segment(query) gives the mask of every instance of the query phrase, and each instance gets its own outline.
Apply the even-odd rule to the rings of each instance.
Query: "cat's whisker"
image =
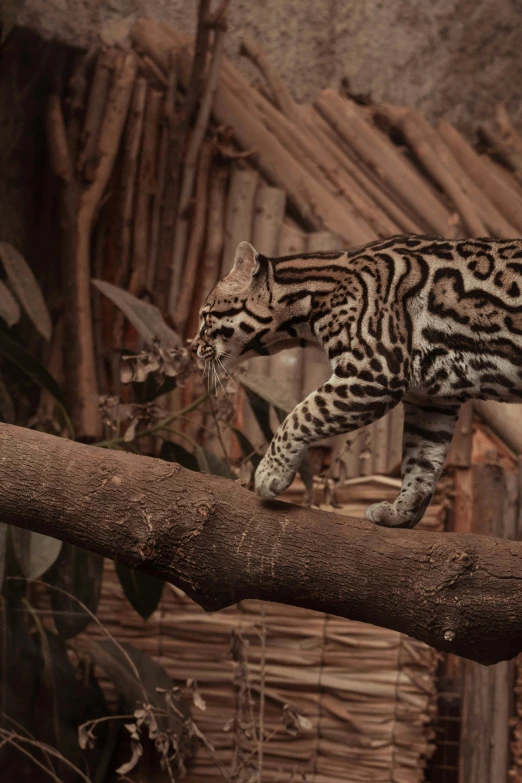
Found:
[[[218,372],[216,366],[215,361],[213,366],[214,368],[215,376],[221,388],[226,399],[228,400],[228,396],[226,391],[222,383]],[[216,399],[217,397],[217,389],[216,391]],[[219,361],[219,359],[216,360]]]
[[[235,381],[231,375],[228,371],[224,366],[219,357],[216,357],[218,362],[220,366],[223,371],[233,384],[234,386],[234,390],[237,391],[237,385]]]

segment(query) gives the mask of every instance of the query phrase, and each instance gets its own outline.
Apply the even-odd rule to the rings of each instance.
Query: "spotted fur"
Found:
[[[471,398],[522,402],[522,240],[451,240],[405,234],[346,251],[317,253],[267,259],[246,242],[239,244],[233,270],[211,292],[200,310],[200,328],[192,345],[202,359],[220,359],[228,368],[249,357],[271,354],[296,345],[319,344],[327,354],[333,371],[330,379],[296,406],[279,428],[256,472],[255,487],[260,498],[272,498],[289,487],[308,445],[325,437],[349,432],[377,420],[402,400],[405,410],[401,492],[394,503],[375,503],[366,512],[368,518],[385,526],[413,527],[422,517],[434,491],[450,445],[461,403]]]

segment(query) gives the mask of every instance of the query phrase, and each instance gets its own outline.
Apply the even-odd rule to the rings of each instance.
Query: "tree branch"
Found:
[[[277,502],[260,502],[254,495],[230,480],[189,472],[177,464],[121,452],[106,451],[15,426],[0,423],[0,520],[53,536],[145,570],[176,584],[207,610],[217,610],[250,597],[305,607],[394,629],[443,650],[488,664],[512,657],[522,650],[522,543],[475,535],[393,530],[376,527],[372,523]]]

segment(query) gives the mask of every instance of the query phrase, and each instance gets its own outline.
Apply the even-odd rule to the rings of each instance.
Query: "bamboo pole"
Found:
[[[151,202],[157,186],[156,172],[159,122],[162,99],[162,94],[156,89],[149,87],[147,93],[139,165],[138,180],[139,186],[136,190],[136,197],[133,227],[133,248],[132,271],[129,287],[129,291],[134,295],[141,295],[147,279],[149,258],[148,254],[149,248],[151,209]]]
[[[229,171],[229,166],[214,162],[211,173],[208,199],[207,222],[205,234],[206,239],[201,268],[198,278],[192,303],[192,311],[188,335],[194,335],[197,330],[199,309],[205,298],[214,287],[220,276],[225,238],[225,223],[227,190]]]
[[[321,183],[316,182],[310,174],[250,112],[245,112],[242,103],[222,78],[217,90],[214,111],[217,122],[231,127],[238,145],[245,150],[255,149],[256,165],[269,183],[286,191],[290,203],[305,225],[317,229],[323,225],[331,231],[336,231],[349,243],[359,244],[369,241],[367,232],[347,218],[346,211]],[[148,20],[138,19],[131,31],[131,40],[150,54],[162,67],[166,68],[166,54],[176,42],[181,49],[186,45],[182,37],[176,36],[175,32]],[[224,61],[224,70],[230,71],[230,66]],[[186,69],[181,78],[187,80]]]
[[[444,236],[448,232],[450,225],[450,213],[435,197],[420,175],[407,165],[405,159],[391,147],[384,137],[361,118],[354,104],[346,99],[342,99],[331,90],[325,90],[316,102],[316,107],[322,115],[355,152],[360,155],[368,166],[379,172],[379,174],[408,205],[414,212],[428,222],[431,229]]]
[[[191,203],[197,164],[200,151],[207,129],[220,76],[221,63],[223,58],[225,39],[225,28],[221,26],[215,31],[214,44],[208,72],[194,128],[191,134],[183,164],[183,174],[179,199],[179,211],[177,216],[172,263],[171,285],[169,293],[169,312],[174,318],[177,303],[180,292],[179,286],[182,279],[188,230],[191,214]],[[188,311],[184,303],[184,319],[188,318]]]
[[[100,53],[96,60],[95,69],[88,100],[80,140],[80,150],[76,165],[77,172],[89,181],[93,180],[98,162],[96,154],[99,134],[102,123],[116,60],[116,51],[111,48]]]
[[[303,348],[292,348],[271,356],[269,361],[270,365],[268,374],[284,385],[296,402],[301,399],[303,366]],[[277,256],[285,256],[298,255],[306,251],[306,238],[300,228],[288,219],[281,224]]]
[[[231,175],[225,226],[225,238],[221,272],[221,276],[225,275],[232,269],[237,245],[242,241],[252,241],[254,202],[259,180],[259,175],[257,171],[252,169],[245,170],[234,168]]]
[[[394,407],[389,415],[389,445],[388,466],[386,472],[390,472],[400,470],[402,459],[402,446],[404,419],[404,411],[402,403]]]
[[[261,182],[258,187],[255,198],[252,234],[252,243],[257,251],[269,257],[275,257],[278,253],[281,230],[284,221],[286,199],[285,192]],[[251,411],[249,404],[245,401],[243,420],[244,432],[254,445],[263,439],[256,421]],[[248,368],[256,374],[266,376],[270,374],[271,357],[258,357],[248,361]],[[273,428],[277,428],[279,422],[275,417],[272,421]]]
[[[175,122],[176,110],[177,76],[177,66],[175,56],[170,55],[169,60],[169,66],[163,103],[157,166],[157,186],[153,198],[149,252],[149,261],[147,273],[147,288],[152,294],[155,290],[155,283],[158,276],[158,258],[160,243],[160,232],[163,212],[166,208],[165,199],[169,166],[169,148]],[[165,273],[165,286],[168,273],[168,268]]]
[[[301,397],[302,399],[317,388],[328,379],[331,373],[331,369],[325,353],[321,348],[313,346],[304,348],[303,371],[303,383],[301,391]],[[331,250],[338,250],[342,247],[342,243],[339,237],[329,232],[316,232],[307,235],[306,240],[306,252],[309,253],[326,251]]]
[[[513,187],[512,191],[492,173],[487,167],[485,160],[469,145],[458,131],[446,121],[442,119],[438,126],[438,130],[443,139],[468,175],[485,194],[507,220],[512,225],[518,230],[513,234],[522,231],[522,198]]]
[[[130,265],[131,240],[134,202],[139,151],[140,148],[147,91],[147,81],[143,78],[138,78],[134,87],[130,114],[125,133],[124,144],[124,153],[121,178],[121,186],[123,191],[121,213],[121,232],[119,252],[120,258],[115,283],[120,286],[127,286]]]
[[[207,217],[208,183],[213,151],[210,141],[203,141],[201,148],[196,180],[195,203],[191,232],[187,248],[179,297],[174,315],[178,333],[187,336],[186,329],[194,294],[198,272],[198,268],[204,243]]]
[[[497,126],[496,128],[492,122],[487,121],[479,124],[479,132],[486,140],[490,146],[503,160],[508,165],[517,181],[522,185],[522,140],[516,132],[510,122],[506,111],[503,106],[498,106],[496,114]]]
[[[310,106],[299,105],[297,108],[299,116],[306,124],[308,133],[313,134],[319,144],[327,150],[332,161],[343,173],[343,178],[350,191],[350,197],[356,209],[379,236],[388,236],[400,233],[404,230],[414,233],[419,230],[418,225],[412,220],[390,199],[379,188],[375,187],[360,168],[356,165],[339,145],[335,143],[325,130],[323,118]]]
[[[364,232],[367,241],[377,238],[362,211],[358,210],[351,185],[325,147],[317,143],[314,136],[305,132],[300,123],[295,124],[279,111],[258,91],[253,89],[247,79],[227,61],[223,69],[223,81],[244,106],[248,106],[251,114],[258,117],[263,126],[275,137],[295,161],[299,162],[316,182],[321,183],[324,187],[344,208],[347,230]]]
[[[385,117],[396,127],[400,129],[411,148],[418,159],[446,194],[457,210],[460,215],[466,231],[472,236],[479,237],[487,235],[487,231],[477,212],[475,205],[461,187],[455,176],[455,172],[448,155],[445,159],[441,145],[437,145],[437,138],[431,126],[422,114],[415,109],[387,106],[378,108],[378,114]]]

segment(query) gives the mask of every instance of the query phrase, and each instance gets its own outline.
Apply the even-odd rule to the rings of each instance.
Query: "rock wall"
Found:
[[[517,124],[522,125],[522,104],[517,98],[522,76],[522,0],[330,0],[265,0],[256,4],[245,0],[231,0],[228,54],[239,60],[239,45],[243,34],[252,34],[265,47],[298,100],[312,100],[322,87],[338,85],[345,78],[353,92],[371,95],[375,100],[417,105],[434,118],[444,115],[469,132],[474,121],[490,116],[495,102],[503,101]],[[111,38],[122,36],[135,14],[149,15],[171,22],[188,31],[194,31],[197,0],[26,0],[22,22],[48,37],[56,37],[69,44],[85,46],[99,33]]]

